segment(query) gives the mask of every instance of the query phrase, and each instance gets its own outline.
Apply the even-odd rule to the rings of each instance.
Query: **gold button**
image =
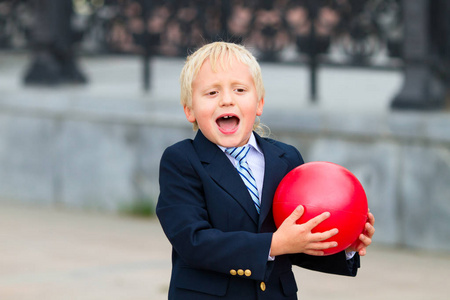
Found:
[[[261,282],[260,285],[261,290],[264,291],[266,290],[266,286],[264,282]]]
[[[237,274],[236,270],[232,269],[231,268],[230,273],[231,275],[235,276]]]
[[[240,276],[244,275],[244,271],[241,269],[240,268],[237,272],[238,275]]]
[[[247,268],[244,272],[245,276],[250,277],[251,275],[251,271],[248,269]]]

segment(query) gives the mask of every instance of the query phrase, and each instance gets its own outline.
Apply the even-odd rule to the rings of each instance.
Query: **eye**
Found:
[[[213,96],[218,94],[218,92],[216,91],[211,91],[207,92],[208,97],[209,96]]]
[[[243,88],[236,88],[235,91],[239,93],[241,93],[245,92],[245,89]]]

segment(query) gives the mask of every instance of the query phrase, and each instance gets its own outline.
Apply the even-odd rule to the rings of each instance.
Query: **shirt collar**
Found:
[[[252,133],[247,144],[245,145],[249,145],[252,148],[256,150],[260,153],[263,154],[257,142],[253,132]],[[219,145],[218,145],[217,145],[224,153],[227,148]]]

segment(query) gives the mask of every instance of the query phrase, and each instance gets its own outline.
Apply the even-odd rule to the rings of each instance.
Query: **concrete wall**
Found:
[[[169,144],[195,136],[178,106],[154,109],[146,103],[137,101],[114,105],[110,102],[99,102],[95,105],[81,105],[59,98],[47,102],[25,101],[0,103],[0,198],[16,201],[92,209],[117,210],[124,204],[148,197],[155,201],[158,194],[158,167],[161,154]],[[450,116],[442,113],[387,113],[382,115],[325,113],[313,108],[309,108],[300,113],[274,112],[264,115],[263,122],[271,128],[273,137],[294,145],[301,151],[306,161],[331,161],[342,165],[351,171],[359,178],[366,190],[371,210],[376,216],[375,242],[450,251]]]

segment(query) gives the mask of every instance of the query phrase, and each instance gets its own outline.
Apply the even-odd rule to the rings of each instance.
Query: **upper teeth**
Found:
[[[222,118],[226,118],[224,119],[229,118],[232,116],[225,116]]]

